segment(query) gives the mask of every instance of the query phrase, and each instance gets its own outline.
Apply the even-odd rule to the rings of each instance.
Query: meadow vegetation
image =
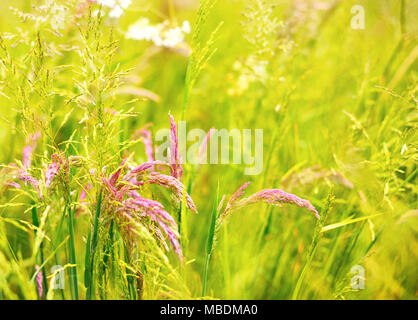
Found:
[[[54,0],[6,0],[0,2],[0,171],[0,299],[416,299],[418,290],[418,209],[417,186],[418,2],[414,0],[294,0]],[[184,164],[178,146],[177,125],[183,119],[189,127],[208,131],[207,145],[213,128],[263,130],[263,169],[259,175],[246,175],[243,164]],[[168,163],[157,160],[155,132],[166,127],[169,132]],[[353,28],[354,5],[364,8],[364,28]],[[353,286],[353,277],[361,277],[364,269],[364,287]]]

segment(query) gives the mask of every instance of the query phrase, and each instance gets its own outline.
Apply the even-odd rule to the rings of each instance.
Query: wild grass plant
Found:
[[[417,299],[417,247],[417,78],[417,4],[414,0],[348,1],[226,0],[143,0],[17,0],[0,2],[0,139],[3,149],[0,155],[0,299]],[[228,163],[208,164],[210,144],[218,129],[263,129],[263,168],[259,175],[246,175],[244,164]],[[197,157],[205,163],[188,163],[181,151],[180,120],[184,120],[189,129],[202,128],[208,135],[198,143]],[[159,129],[167,129],[166,161],[160,160]],[[364,27],[358,27],[356,19],[364,18]],[[352,7],[363,8],[364,17]]]

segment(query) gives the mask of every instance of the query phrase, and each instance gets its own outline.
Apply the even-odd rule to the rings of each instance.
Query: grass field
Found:
[[[0,299],[418,299],[418,200],[417,195],[418,125],[418,0],[371,0],[150,0],[5,0],[0,2],[0,121]],[[225,148],[210,149],[221,131],[237,134]],[[195,132],[184,146],[183,125],[187,125],[187,133]],[[249,168],[258,161],[258,167],[249,175]],[[249,140],[242,136],[246,130],[252,134]]]

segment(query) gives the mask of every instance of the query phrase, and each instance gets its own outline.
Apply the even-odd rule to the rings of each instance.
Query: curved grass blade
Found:
[[[215,229],[218,213],[217,206],[218,208],[219,198],[219,180],[218,183],[217,191],[216,195],[215,200],[213,205],[211,221],[206,246],[206,257],[205,261],[203,278],[202,297],[206,296],[207,285],[208,281],[208,273],[211,256],[213,251],[213,247],[215,234]]]
[[[70,268],[70,282],[72,297],[75,301],[79,299],[79,295],[78,284],[76,255],[75,243],[74,222],[74,210],[71,209],[71,205],[68,208],[68,215],[67,219],[69,232],[70,236],[69,243],[69,256],[70,264],[75,266]]]
[[[95,250],[97,245],[98,239],[97,240],[98,234],[98,227],[101,208],[102,196],[102,189],[100,191],[96,207],[96,211],[95,215],[93,228],[93,232],[89,234],[89,238],[87,243],[86,256],[86,263],[85,282],[87,290],[86,295],[86,299],[90,300],[92,297],[92,291],[94,291],[93,271],[94,267],[94,260]],[[90,239],[90,234],[91,236],[91,242]]]
[[[32,213],[32,224],[37,228],[39,228],[39,220],[36,207],[34,204],[31,211]],[[45,289],[43,292],[41,299],[46,299],[46,293],[48,290],[48,283],[47,281],[45,268],[42,268],[43,283],[42,284]],[[44,246],[42,241],[40,245],[40,250],[39,254],[40,258],[40,264],[43,265],[45,261],[44,256]],[[37,232],[35,228],[34,234],[35,232],[35,237]]]

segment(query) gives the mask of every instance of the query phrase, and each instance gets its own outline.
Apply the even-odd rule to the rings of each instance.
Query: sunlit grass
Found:
[[[418,43],[417,7],[414,1],[357,1],[191,0],[117,1],[119,9],[106,2],[74,0],[68,1],[21,0],[0,2],[0,142],[3,147],[0,156],[0,299],[417,299],[417,159],[417,73]],[[138,173],[131,173],[140,165],[154,160],[157,130],[170,127],[169,113],[176,120],[186,120],[188,129],[263,129],[263,170],[259,175],[245,176],[244,164],[184,164],[181,168],[154,163]],[[365,10],[365,29],[353,29],[351,7],[360,4]],[[365,288],[358,290],[351,285],[355,265],[365,269]],[[58,275],[50,269],[58,265],[63,267],[64,289],[53,289]],[[148,214],[128,215],[126,209],[137,200]],[[270,197],[277,188],[286,192],[284,198]],[[245,195],[235,193],[247,180]],[[178,162],[171,144],[170,155]],[[313,214],[316,208],[321,219],[317,220]]]

